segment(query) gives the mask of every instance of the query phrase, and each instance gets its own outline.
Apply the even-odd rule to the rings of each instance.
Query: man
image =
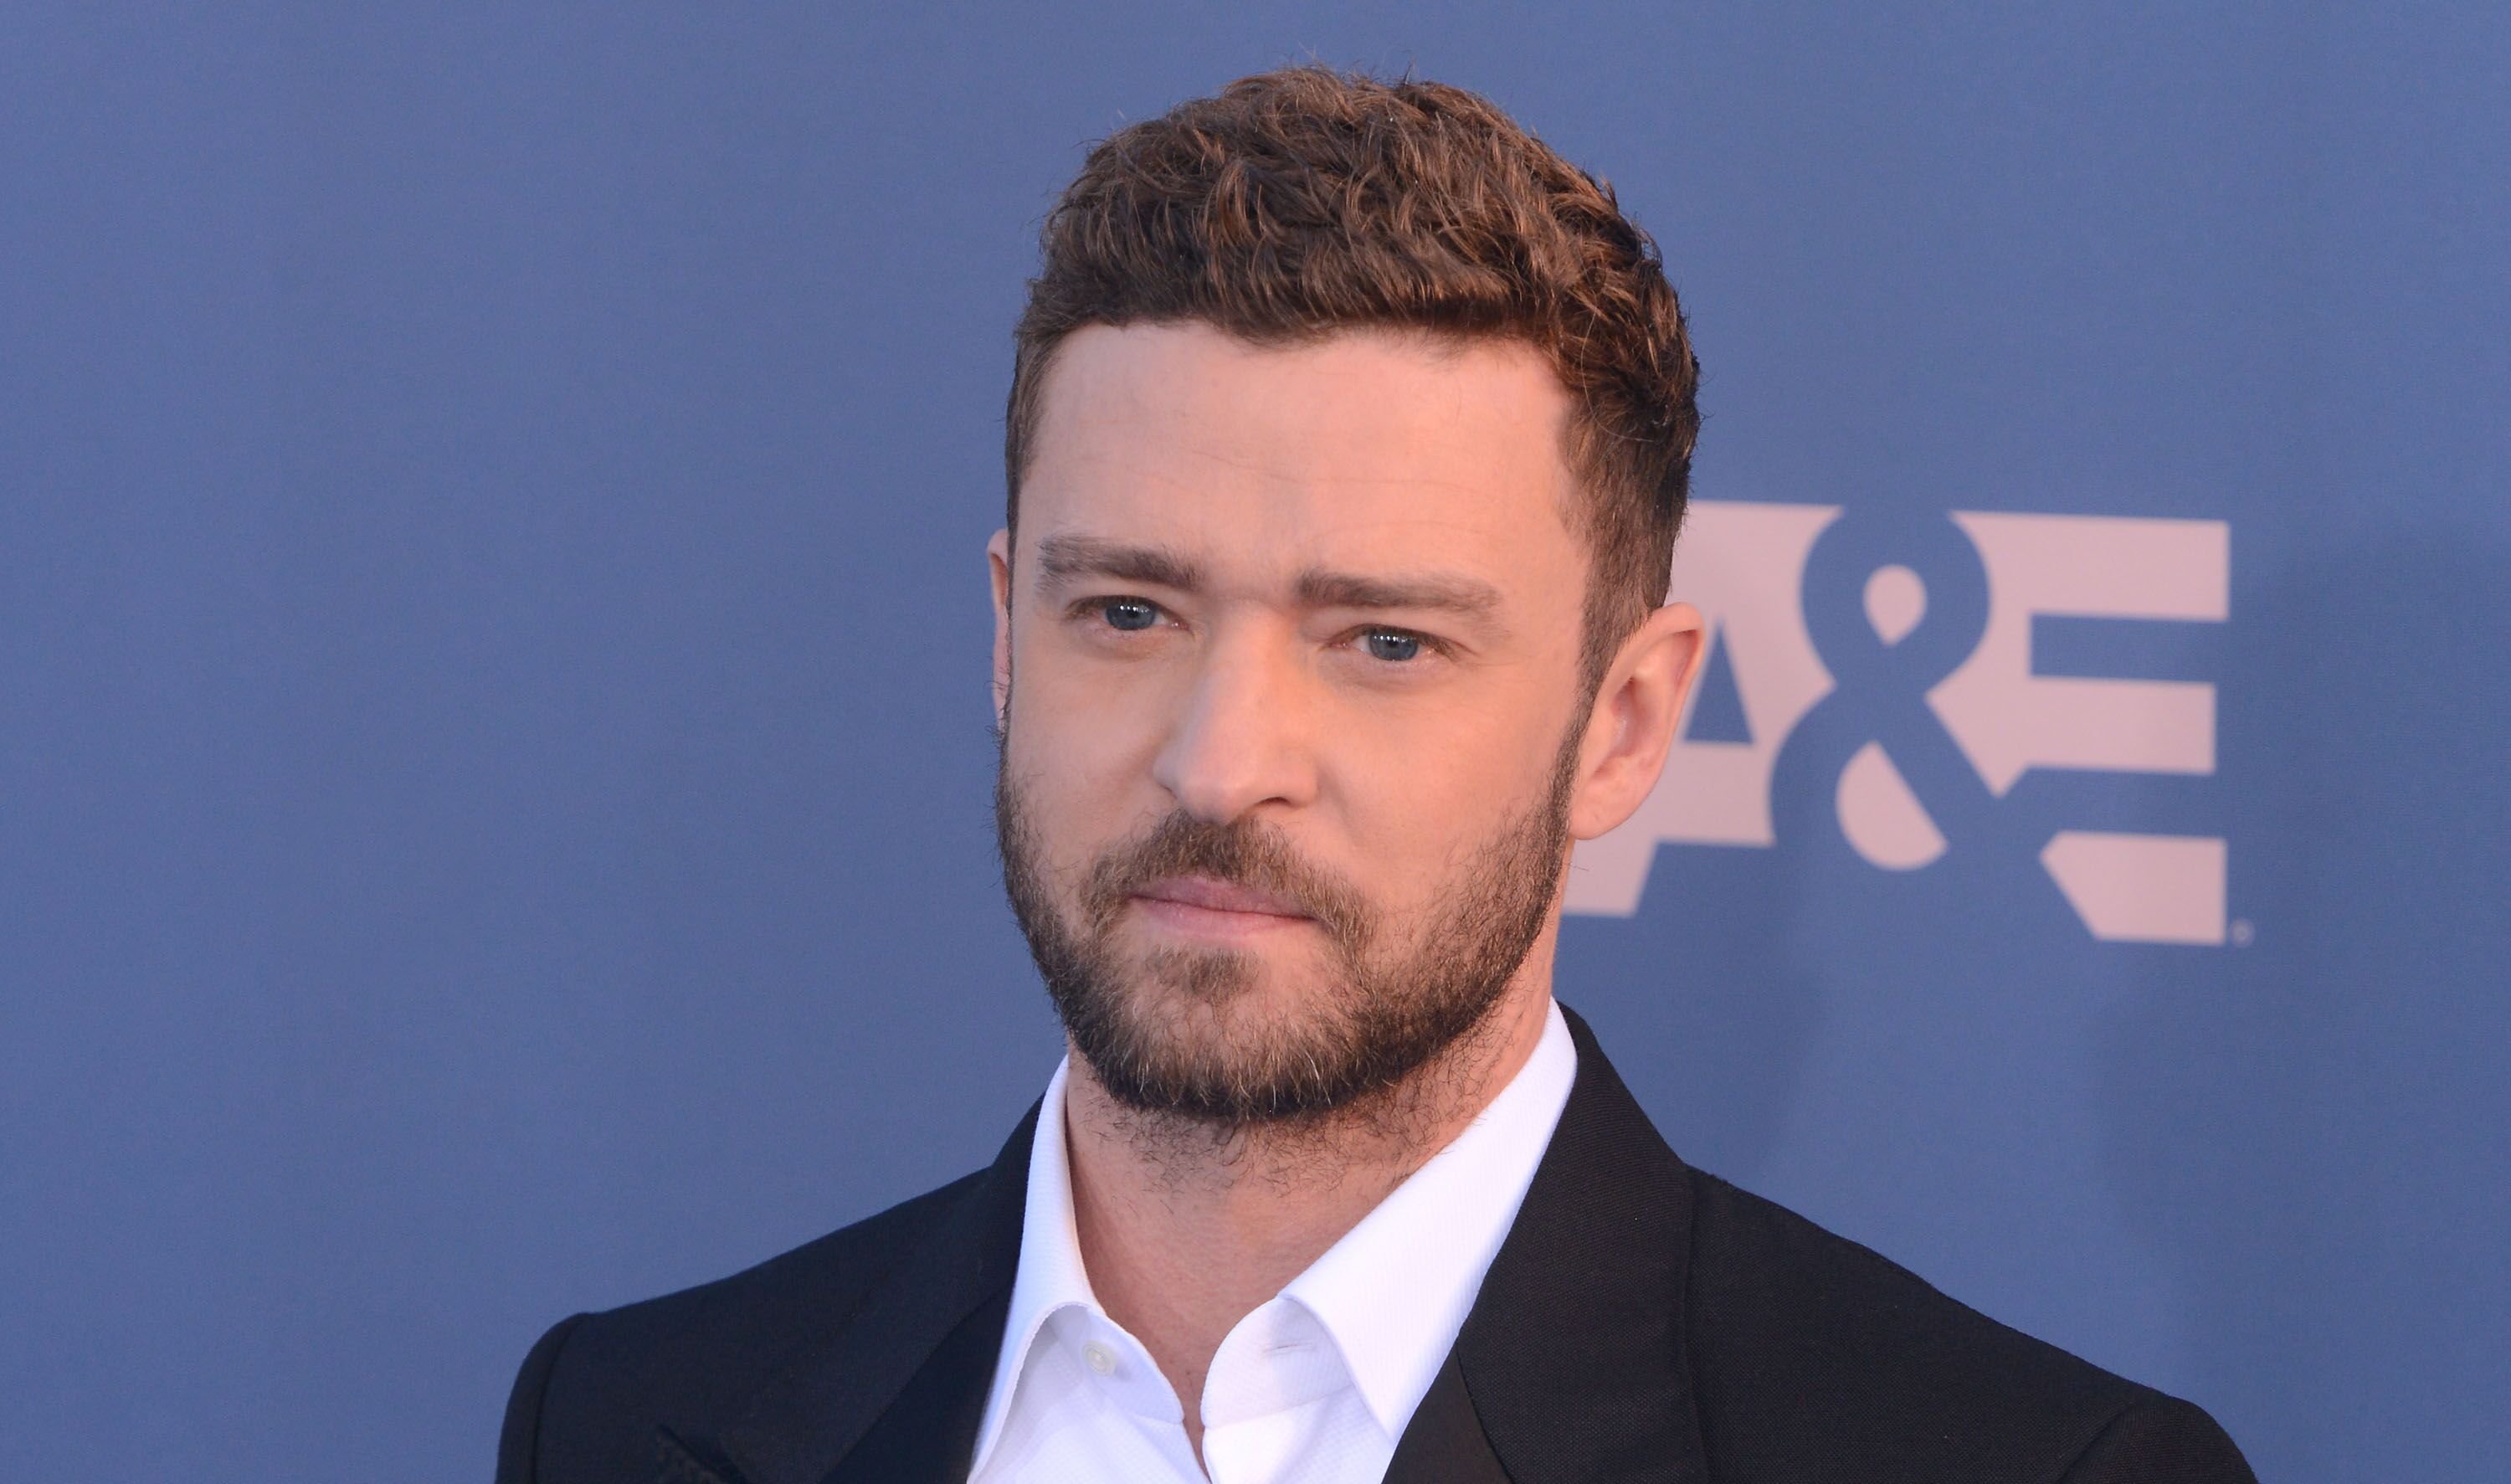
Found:
[[[1468,93],[1294,69],[1250,78],[1104,141],[1051,216],[1019,344],[1008,419],[1009,516],[990,545],[1004,879],[1072,1053],[991,1167],[717,1284],[557,1325],[522,1365],[500,1451],[503,1481],[1159,1480],[2242,1480],[2249,1470],[2206,1414],[2001,1327],[1868,1251],[1684,1165],[1655,1133],[1581,1023],[1554,1003],[1550,974],[1570,845],[1623,822],[1657,782],[1702,645],[1699,615],[1665,597],[1695,431],[1696,362],[1652,246],[1597,184]]]

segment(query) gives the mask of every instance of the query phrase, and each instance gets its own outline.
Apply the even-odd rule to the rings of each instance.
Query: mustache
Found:
[[[1099,929],[1110,928],[1128,897],[1161,879],[1182,876],[1200,876],[1280,896],[1316,920],[1333,938],[1350,945],[1365,940],[1374,924],[1369,900],[1341,877],[1305,861],[1278,828],[1246,818],[1219,825],[1173,810],[1136,838],[1108,850],[1094,864],[1082,887],[1083,907]]]

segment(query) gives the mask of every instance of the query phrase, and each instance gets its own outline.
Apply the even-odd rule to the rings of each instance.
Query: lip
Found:
[[[1193,876],[1163,879],[1134,892],[1135,899],[1152,909],[1157,916],[1179,926],[1243,930],[1309,921],[1311,917],[1285,898],[1237,883]]]

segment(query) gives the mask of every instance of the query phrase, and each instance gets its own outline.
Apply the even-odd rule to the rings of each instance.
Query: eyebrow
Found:
[[[1302,606],[1440,611],[1488,623],[1503,602],[1498,588],[1479,579],[1451,573],[1371,575],[1311,566],[1298,573],[1294,582],[1294,601]],[[1059,534],[1041,539],[1036,553],[1043,584],[1057,588],[1088,576],[1156,585],[1190,594],[1201,589],[1205,573],[1195,561],[1170,547],[1128,543],[1080,534]]]
[[[1162,586],[1188,592],[1197,590],[1203,582],[1201,568],[1190,559],[1168,547],[1130,544],[1087,535],[1060,534],[1041,539],[1037,552],[1041,580],[1046,586],[1062,586],[1082,577],[1093,576]]]
[[[1311,607],[1390,608],[1443,611],[1469,618],[1487,620],[1501,604],[1497,589],[1481,580],[1447,574],[1377,576],[1339,572],[1311,567],[1298,574],[1294,590],[1300,605]]]

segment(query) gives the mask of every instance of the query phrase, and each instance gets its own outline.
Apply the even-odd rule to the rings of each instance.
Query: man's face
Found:
[[[996,535],[997,684],[1005,733],[996,806],[1010,897],[1075,1046],[1112,1096],[1135,1107],[1234,1125],[1323,1113],[1398,1083],[1480,1023],[1553,929],[1586,712],[1577,682],[1587,553],[1565,521],[1572,478],[1561,450],[1568,396],[1536,351],[1510,341],[1452,344],[1368,331],[1293,348],[1257,348],[1201,325],[1088,327],[1065,340],[1051,372],[1021,504],[1017,551]]]

